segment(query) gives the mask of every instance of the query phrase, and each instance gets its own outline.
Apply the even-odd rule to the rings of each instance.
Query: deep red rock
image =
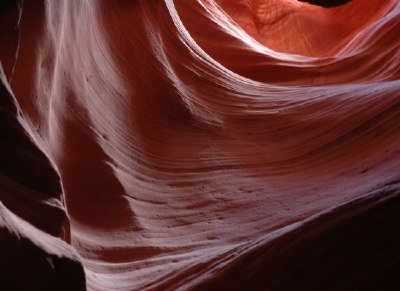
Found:
[[[326,8],[295,0],[189,0],[7,1],[0,5],[0,60],[2,65],[0,99],[0,253],[5,262],[0,272],[8,289],[89,290],[354,290],[395,290],[400,258],[399,239],[400,94],[399,0],[354,0],[336,7]]]

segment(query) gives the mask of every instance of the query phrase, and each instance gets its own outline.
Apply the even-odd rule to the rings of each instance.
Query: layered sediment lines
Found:
[[[370,290],[393,285],[400,261],[399,213],[400,185],[400,41],[400,2],[396,0],[356,0],[330,9],[292,0],[229,0],[43,1],[6,1],[0,12],[0,59],[3,69],[0,96],[0,251],[6,254],[7,264],[0,267],[11,288],[28,288],[19,278],[19,272],[28,274],[38,289],[66,286],[67,290],[228,290]]]

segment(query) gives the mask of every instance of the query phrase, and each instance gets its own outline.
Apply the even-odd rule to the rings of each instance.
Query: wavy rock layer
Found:
[[[58,176],[48,159],[29,137],[24,127],[24,121],[13,97],[1,66],[0,67],[0,120],[1,124],[0,133],[2,139],[0,143],[1,162],[0,167],[0,255],[1,259],[0,272],[0,286],[2,290],[85,290],[84,272],[78,254],[67,244],[56,237],[62,234],[63,224],[67,223],[65,212],[60,201],[62,193]],[[24,276],[23,281],[18,277]]]
[[[87,289],[92,290],[250,290],[371,290],[392,287],[400,267],[399,209],[400,189],[400,48],[400,2],[396,0],[357,0],[329,9],[293,0],[264,0],[14,1],[7,0],[0,11],[0,58],[3,67],[1,92],[0,225],[2,251],[14,249],[6,254],[9,278],[17,278],[29,260],[31,277],[41,290],[66,286],[67,290]],[[26,288],[13,279],[8,281],[10,288]],[[52,282],[43,287],[39,282]]]

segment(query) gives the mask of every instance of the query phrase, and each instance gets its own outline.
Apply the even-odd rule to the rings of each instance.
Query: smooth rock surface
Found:
[[[31,289],[69,290],[349,290],[400,290],[397,277],[400,260],[399,226],[400,164],[400,0],[354,0],[336,7],[326,8],[294,0],[63,0],[7,1],[0,5],[0,60],[2,64],[0,103],[0,249],[7,262],[0,271],[1,275],[7,274],[9,290],[26,290],[15,284],[28,271],[27,281],[37,282]]]

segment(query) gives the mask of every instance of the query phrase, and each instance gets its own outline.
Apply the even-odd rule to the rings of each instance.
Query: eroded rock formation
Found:
[[[0,57],[1,65],[0,112],[0,280],[8,290],[292,290],[396,290],[396,278],[400,268],[400,143],[400,60],[399,23],[400,4],[399,0],[354,0],[331,9],[293,0],[181,0],[7,1],[0,3]]]

